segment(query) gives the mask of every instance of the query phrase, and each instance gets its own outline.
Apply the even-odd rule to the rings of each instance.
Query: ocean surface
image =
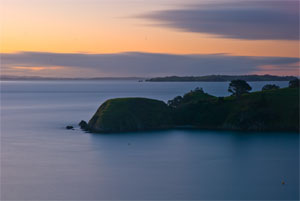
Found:
[[[161,83],[129,81],[1,81],[1,200],[192,200],[299,200],[299,133],[253,133],[222,131],[177,130],[116,134],[91,134],[81,131],[77,125],[82,119],[88,121],[97,109],[106,99],[118,97],[147,97],[166,101],[176,96],[181,95],[197,87],[202,87],[204,91],[217,96],[227,96],[228,83]],[[249,82],[254,90],[259,90],[267,83],[274,83],[285,88],[288,82]],[[66,125],[73,125],[76,130],[65,130]]]

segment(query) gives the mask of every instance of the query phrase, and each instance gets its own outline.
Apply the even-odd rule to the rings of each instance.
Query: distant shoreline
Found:
[[[256,81],[290,81],[298,78],[294,76],[284,76],[264,75],[209,75],[207,76],[186,76],[182,77],[176,76],[160,77],[148,79],[145,81],[150,82],[230,82],[230,81],[239,79],[251,82]]]
[[[218,75],[196,76],[175,76],[157,77],[153,78],[137,77],[90,77],[92,78],[84,77],[76,77],[72,78],[68,77],[64,78],[65,77],[50,77],[28,76],[18,76],[2,75],[0,77],[0,81],[97,81],[116,80],[114,81],[123,80],[143,82],[229,82],[233,80],[239,79],[251,82],[264,81],[289,81],[293,80],[297,78],[296,76],[285,76],[263,75]]]

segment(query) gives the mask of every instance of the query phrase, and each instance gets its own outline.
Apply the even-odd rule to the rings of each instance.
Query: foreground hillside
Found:
[[[208,94],[199,89],[187,93],[183,97],[179,96],[169,101],[167,105],[164,102],[150,99],[140,98],[132,98],[112,99],[103,103],[92,118],[84,128],[92,132],[118,132],[148,130],[168,128],[185,127],[185,126],[203,129],[240,130],[247,131],[299,131],[299,88],[284,88],[282,89],[271,90],[244,94],[239,97],[232,96],[224,97],[216,97]]]
[[[299,88],[285,88],[282,89],[257,92],[246,94],[238,98],[233,96],[222,98],[218,98],[216,97],[208,99],[204,92],[192,92],[187,95],[191,96],[188,101],[183,98],[182,103],[172,110],[173,121],[175,125],[191,125],[199,128],[212,129],[246,130],[260,131],[275,130],[288,130],[295,131],[299,130]],[[203,99],[199,98],[202,93]]]

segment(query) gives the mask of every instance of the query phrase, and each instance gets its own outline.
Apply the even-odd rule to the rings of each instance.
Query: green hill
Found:
[[[118,132],[135,131],[144,130],[161,129],[170,126],[171,122],[169,118],[169,113],[170,109],[168,107],[165,103],[161,101],[143,98],[119,98],[108,100],[102,104],[92,118],[88,123],[88,129],[93,132]]]
[[[280,89],[256,92],[245,94],[240,97],[231,96],[225,97],[218,97],[212,96],[206,93],[201,89],[197,89],[186,94],[182,97],[178,96],[172,100],[168,101],[168,105],[161,101],[143,98],[122,98],[109,100],[102,104],[89,122],[86,129],[92,132],[104,132],[104,133],[148,130],[168,128],[173,128],[187,126],[202,129],[239,130],[248,131],[299,131],[299,88],[285,88]]]

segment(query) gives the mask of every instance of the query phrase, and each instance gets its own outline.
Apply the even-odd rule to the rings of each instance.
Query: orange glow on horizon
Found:
[[[300,62],[299,62],[284,66],[278,65],[266,65],[260,66],[260,70],[258,71],[253,72],[253,74],[261,75],[270,74],[271,71],[272,73],[272,75],[285,76],[293,75],[296,76],[300,76]]]
[[[54,70],[63,69],[63,67],[23,67],[25,66],[19,67],[20,66],[16,67],[13,67],[11,68],[18,69],[33,71],[37,71],[48,70]]]
[[[112,32],[100,33],[91,31],[89,35],[85,36],[81,33],[76,33],[71,36],[65,34],[55,37],[48,33],[33,33],[26,35],[15,32],[10,33],[6,32],[2,35],[2,44],[0,50],[3,53],[10,53],[23,51],[40,52],[67,53],[83,53],[104,54],[109,53],[132,52],[162,53],[175,54],[216,54],[223,53],[241,56],[259,56],[282,57],[299,57],[299,46],[298,41],[258,41],[240,40],[219,38],[209,35],[195,33],[175,32],[171,30],[160,28],[152,28],[148,30],[148,27],[142,27],[135,30],[116,30]],[[18,38],[18,40],[13,39]]]

